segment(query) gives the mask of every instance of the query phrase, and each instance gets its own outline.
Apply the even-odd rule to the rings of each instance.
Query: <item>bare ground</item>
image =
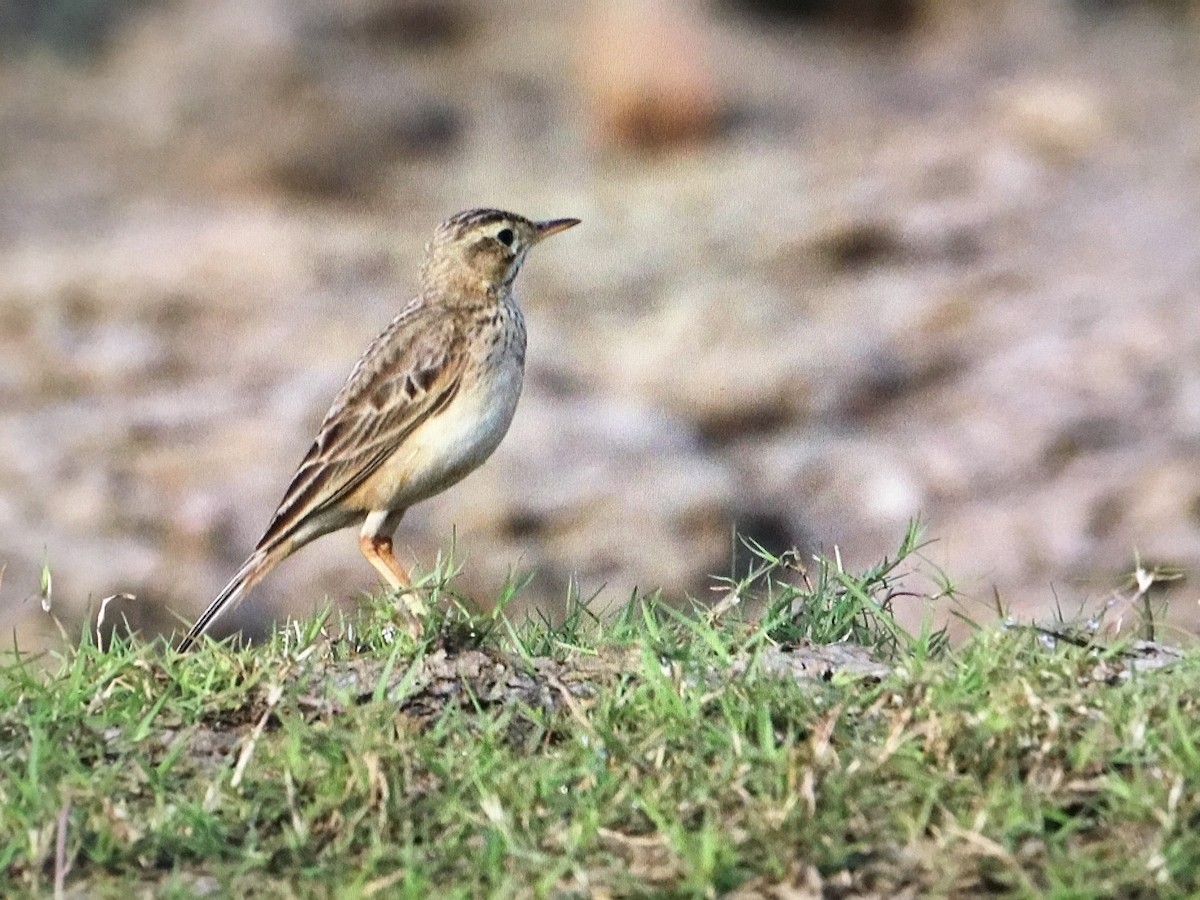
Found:
[[[878,560],[919,512],[936,542],[927,552],[980,605],[999,595],[1022,614],[1104,601],[1136,558],[1194,571],[1200,561],[1200,271],[1197,130],[1200,27],[1153,4],[998,2],[969,7],[931,2],[907,32],[867,35],[837,22],[755,18],[729,4],[682,7],[721,102],[712,135],[648,152],[607,146],[584,7],[549,2],[325,5],[257,0],[136,8],[95,55],[70,60],[28,47],[7,53],[0,69],[0,496],[0,623],[26,633],[43,630],[36,595],[42,561],[50,563],[60,610],[122,590],[139,596],[116,611],[147,627],[167,628],[201,608],[253,544],[332,395],[361,349],[411,292],[420,245],[439,218],[466,206],[497,203],[534,215],[578,215],[586,225],[530,262],[522,288],[532,329],[529,381],[513,431],[487,467],[407,518],[399,543],[426,566],[455,539],[468,590],[486,599],[513,567],[537,573],[525,597],[550,610],[575,586],[620,603],[634,587],[705,595],[710,574],[728,572],[735,524],[771,548],[839,549],[849,566]],[[264,584],[246,613],[260,625],[286,610],[308,613],[326,594],[349,603],[374,583],[348,535],[311,546]],[[1195,623],[1194,593],[1186,579],[1170,586],[1174,620]]]

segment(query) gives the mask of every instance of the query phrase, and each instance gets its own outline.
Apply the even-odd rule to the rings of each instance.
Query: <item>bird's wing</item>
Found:
[[[305,523],[329,509],[364,482],[391,455],[416,428],[445,409],[461,386],[467,357],[465,335],[461,313],[415,302],[408,307],[372,342],[332,404],[308,452],[298,468],[258,548],[274,547],[295,534]]]

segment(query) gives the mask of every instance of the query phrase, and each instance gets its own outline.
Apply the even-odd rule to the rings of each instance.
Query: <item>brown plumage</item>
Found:
[[[500,210],[476,209],[457,214],[440,225],[426,250],[421,270],[421,291],[368,347],[333,402],[262,538],[227,586],[197,620],[178,648],[185,651],[228,609],[236,604],[282,560],[320,535],[361,523],[360,548],[391,587],[403,591],[410,582],[392,554],[392,536],[407,508],[453,485],[490,456],[508,429],[521,390],[526,340],[524,320],[511,288],[529,249],[539,241],[579,223],[574,218],[535,222]],[[424,606],[415,595],[403,594],[411,632],[419,633]]]

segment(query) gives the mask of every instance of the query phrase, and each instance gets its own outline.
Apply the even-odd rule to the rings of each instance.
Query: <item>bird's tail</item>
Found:
[[[232,579],[201,615],[177,647],[179,652],[187,651],[212,625],[221,614],[237,605],[278,563],[288,556],[293,548],[286,542],[280,545],[259,548],[246,560]]]

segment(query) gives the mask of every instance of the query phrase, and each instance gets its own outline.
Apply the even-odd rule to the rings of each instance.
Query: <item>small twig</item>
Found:
[[[255,726],[242,749],[231,780],[231,787],[236,789],[240,784],[254,752],[257,742],[264,730],[269,719],[283,692],[282,683],[271,687],[268,692],[266,709]]]
[[[100,602],[100,606],[95,625],[95,633],[97,649],[103,651],[102,627],[105,620],[107,607],[110,602],[118,599],[132,601],[136,600],[135,596],[129,593],[119,593],[103,598]]]
[[[285,772],[285,781],[286,795],[294,831],[302,839],[307,839],[309,830],[300,813],[297,800],[297,793],[293,776],[289,767]]]
[[[742,598],[740,592],[736,586],[726,593],[717,603],[710,607],[706,614],[707,623],[711,626],[716,625],[725,614],[741,603]]]
[[[70,864],[67,858],[67,832],[71,807],[70,800],[65,800],[60,810],[57,818],[56,831],[54,883],[54,894],[55,900],[61,900],[65,895],[65,882],[70,869]]]
[[[1155,633],[1150,595],[1151,589],[1159,579],[1156,572],[1146,570],[1138,559],[1134,571],[1131,575],[1133,592],[1127,597],[1115,592],[1102,614],[1111,622],[1104,628],[1110,635],[1115,636],[1121,632],[1125,616],[1140,602],[1145,605],[1146,639],[1153,641]]]
[[[593,738],[600,739],[599,735],[595,728],[587,717],[577,700],[562,681],[556,676],[548,673],[547,678],[548,683],[560,693],[567,708],[573,717]]]
[[[51,612],[53,600],[53,583],[52,574],[49,566],[48,559],[44,558],[41,571],[40,582],[40,590],[41,604],[44,612],[49,613]]]
[[[403,880],[407,873],[407,870],[401,867],[386,875],[369,882],[363,886],[363,896],[368,897],[372,897],[382,892],[390,889]]]

